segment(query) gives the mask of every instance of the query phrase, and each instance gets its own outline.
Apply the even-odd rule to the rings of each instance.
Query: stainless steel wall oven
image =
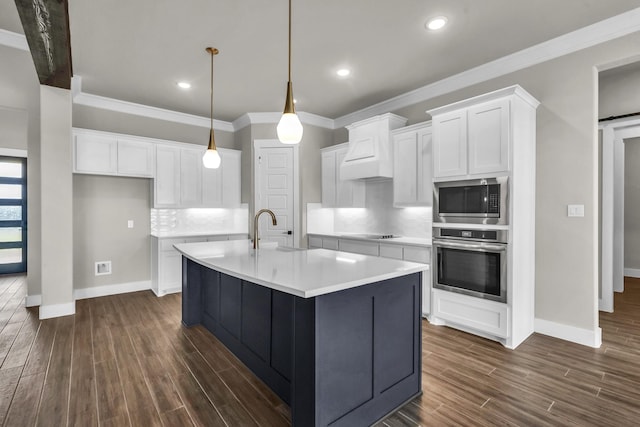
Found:
[[[507,254],[508,230],[488,230],[466,229],[434,228],[433,243],[432,242],[434,260],[433,277],[433,288],[464,294],[500,302],[507,302]]]

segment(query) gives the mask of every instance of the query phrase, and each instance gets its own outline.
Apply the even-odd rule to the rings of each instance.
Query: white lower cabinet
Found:
[[[354,253],[366,255],[379,256],[379,246],[377,243],[362,241],[344,240],[340,239],[338,242],[338,249],[341,251]]]
[[[420,263],[427,264],[429,268],[422,275],[422,312],[425,317],[431,314],[431,274],[430,270],[431,256],[431,248],[427,247],[415,246],[390,243],[380,243],[369,241],[365,241],[346,239],[342,239],[337,237],[310,235],[308,238],[308,246],[310,249],[317,248],[321,248],[382,257],[403,260]]]
[[[206,242],[233,240],[248,239],[248,234],[233,234],[231,235],[208,235],[185,238],[160,238],[152,236],[151,255],[151,265],[152,291],[158,296],[163,296],[170,293],[182,292],[182,256],[173,246],[177,244],[185,243]]]
[[[432,316],[437,324],[437,319],[441,319],[454,324],[462,328],[467,328],[477,332],[482,332],[495,337],[505,338],[509,335],[508,320],[508,308],[507,304],[482,299],[461,294],[434,289],[433,294],[434,299]]]

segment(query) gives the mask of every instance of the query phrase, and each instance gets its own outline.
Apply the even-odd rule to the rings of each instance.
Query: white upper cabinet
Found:
[[[154,178],[154,208],[189,208],[193,207],[220,208],[238,207],[241,203],[241,151],[218,148],[222,161],[219,169],[208,169],[203,167],[202,158],[206,148],[202,146],[85,129],[73,128],[73,173],[80,173],[102,175]]]
[[[433,121],[433,175],[435,179],[450,178],[462,179],[477,176],[485,176],[503,174],[507,174],[510,168],[509,157],[509,149],[511,141],[510,106],[510,98],[504,98],[481,102],[451,111],[438,112],[442,109],[431,110]]]
[[[437,178],[442,177],[447,177],[462,176],[467,174],[467,111],[456,111],[438,116],[433,116],[433,176]]]
[[[117,139],[113,136],[95,133],[74,132],[74,172],[79,173],[117,175]]]
[[[242,152],[235,150],[227,150],[219,149],[222,160],[222,207],[239,207],[241,204],[241,158]],[[209,206],[210,205],[205,198],[205,205]],[[205,191],[208,185],[205,184]]]
[[[241,178],[241,152],[236,150],[218,149],[222,161],[220,167],[216,169],[208,169],[203,166],[202,157],[206,147],[194,146],[188,146],[184,148],[170,145],[157,145],[156,152],[157,158],[154,207],[159,208],[167,207],[176,208],[225,208],[236,207],[240,206],[241,190],[240,186]]]
[[[431,206],[432,202],[432,132],[430,123],[423,123],[392,131],[394,159],[394,176],[393,180],[394,200],[394,206]]]
[[[181,202],[180,189],[181,184],[180,175],[181,166],[180,155],[180,149],[173,146],[156,146],[156,174],[154,186],[154,207],[160,208],[163,207],[175,208],[180,206]]]
[[[509,101],[505,99],[495,101],[468,108],[468,173],[473,175],[507,171],[509,170]]]
[[[203,179],[202,172],[203,168],[202,158],[206,148],[201,149],[181,149],[180,160],[181,167],[179,176],[180,184],[181,207],[203,207],[202,179]]]
[[[340,165],[347,153],[347,143],[326,148],[321,151],[322,194],[322,203],[324,207],[364,207],[365,203],[365,183],[358,180],[342,180],[340,174]]]
[[[103,175],[111,175],[135,177],[153,177],[155,164],[154,157],[154,144],[150,142],[123,137],[120,135],[96,131],[80,129],[74,129],[74,172]]]
[[[154,145],[149,142],[122,139],[118,139],[117,146],[117,169],[118,175],[123,175],[137,177],[154,177],[155,155]]]

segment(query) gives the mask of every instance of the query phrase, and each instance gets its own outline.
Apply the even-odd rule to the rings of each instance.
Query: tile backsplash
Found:
[[[231,209],[198,208],[184,209],[151,209],[150,216],[151,233],[172,233],[176,232],[195,233],[217,233],[222,232],[231,234],[236,233],[247,233],[248,225],[248,205],[243,203],[240,207]]]
[[[431,238],[432,216],[432,207],[398,208],[393,208],[393,189],[391,180],[381,180],[366,182],[366,191],[365,208],[322,208],[319,203],[307,204],[307,233],[358,233],[393,234],[406,237]]]

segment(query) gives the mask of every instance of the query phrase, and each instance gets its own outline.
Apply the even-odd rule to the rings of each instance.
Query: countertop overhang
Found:
[[[298,249],[278,247],[266,247],[256,250],[252,248],[249,240],[191,243],[173,245],[182,255],[204,266],[223,273],[293,295],[304,298],[309,298],[427,270],[428,266],[424,264],[323,249]]]

